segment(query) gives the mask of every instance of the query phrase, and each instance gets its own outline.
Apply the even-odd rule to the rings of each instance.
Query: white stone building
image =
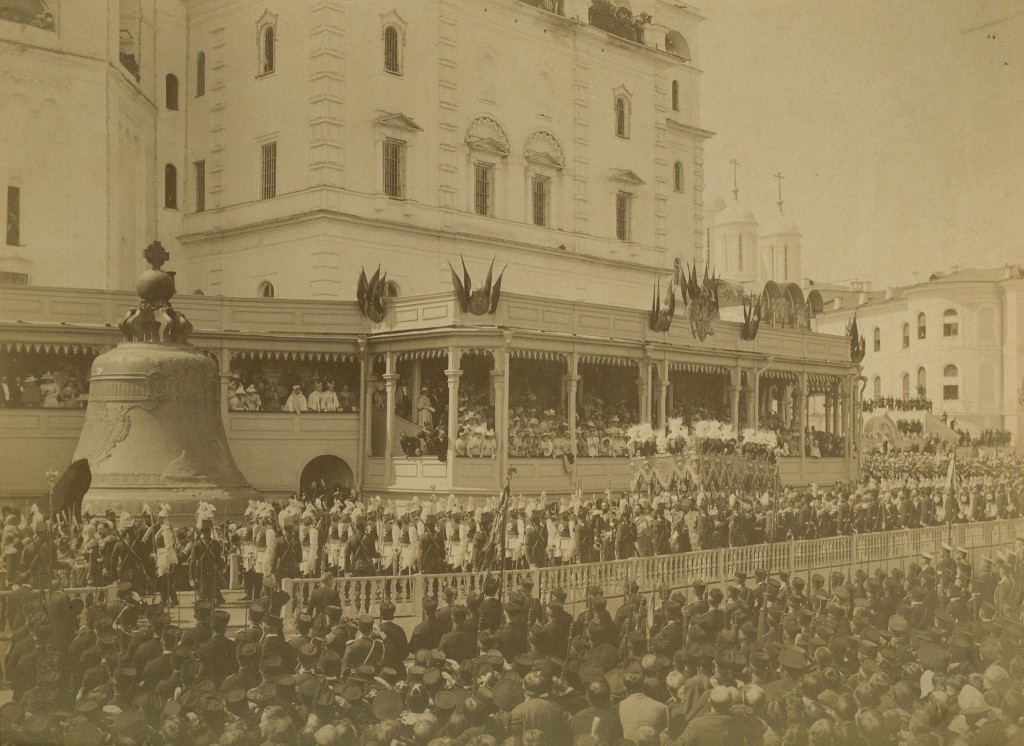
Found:
[[[540,295],[647,307],[655,278],[700,255],[702,243],[702,142],[712,134],[699,127],[699,12],[670,0],[632,0],[632,12],[651,14],[651,21],[620,28],[584,0],[395,0],[389,3],[334,0],[267,0],[258,4],[218,0],[106,0],[86,5],[62,0],[26,0],[53,14],[52,30],[36,27],[21,17],[0,18],[0,127],[16,136],[15,158],[0,161],[0,185],[19,190],[9,201],[20,234],[0,248],[0,268],[10,280],[37,285],[129,289],[140,267],[139,249],[156,237],[172,252],[180,293],[352,300],[360,267],[379,261],[401,296],[450,290],[448,262],[464,255],[474,277],[494,258],[507,267],[506,288],[521,282]]]
[[[826,311],[816,318],[817,331],[842,334],[854,313],[867,345],[862,371],[866,378],[864,398],[883,397],[912,398],[921,390],[932,403],[933,415],[944,412],[976,437],[984,429],[1009,429],[1016,445],[1024,435],[1024,339],[1020,336],[1024,323],[1024,264],[990,269],[960,269],[931,275],[927,282],[875,292],[820,290],[826,301]]]

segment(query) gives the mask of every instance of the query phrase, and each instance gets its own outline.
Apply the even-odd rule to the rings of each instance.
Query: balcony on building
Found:
[[[628,8],[617,5],[609,0],[593,0],[588,12],[588,20],[589,24],[617,37],[639,44],[644,44],[644,32],[645,14],[634,15]]]
[[[521,0],[519,1],[529,5],[564,17],[564,0]]]

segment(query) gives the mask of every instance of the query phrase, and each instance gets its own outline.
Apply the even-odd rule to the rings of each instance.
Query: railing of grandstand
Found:
[[[390,600],[396,605],[396,617],[422,618],[422,601],[427,595],[442,598],[445,588],[453,588],[460,604],[471,594],[480,594],[485,576],[501,577],[504,596],[517,587],[524,576],[533,579],[535,593],[545,600],[556,586],[568,592],[566,606],[581,608],[588,587],[599,587],[609,599],[620,598],[627,580],[636,580],[643,594],[651,594],[663,582],[672,589],[688,588],[697,578],[713,584],[728,582],[738,569],[752,578],[755,568],[767,569],[772,576],[786,570],[792,575],[818,573],[826,575],[835,569],[847,576],[859,569],[888,568],[920,560],[921,552],[930,552],[938,563],[943,543],[968,550],[970,560],[976,567],[982,556],[1012,544],[1018,536],[1024,536],[1024,518],[1018,519],[834,537],[813,540],[781,542],[603,562],[487,573],[478,572],[335,579],[345,612],[378,613],[381,600]],[[318,578],[283,579],[283,588],[291,596],[282,613],[288,619],[304,608],[312,589],[322,584]]]

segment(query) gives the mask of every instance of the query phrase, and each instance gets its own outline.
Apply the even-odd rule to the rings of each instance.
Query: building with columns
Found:
[[[615,489],[629,484],[623,432],[630,424],[704,415],[743,427],[770,424],[787,433],[792,455],[782,465],[784,477],[797,482],[846,480],[856,474],[857,387],[845,337],[812,332],[806,325],[763,325],[755,340],[744,340],[740,323],[717,320],[711,336],[697,336],[682,307],[668,332],[652,332],[648,314],[656,284],[705,254],[702,129],[699,108],[699,11],[669,0],[632,0],[628,15],[599,0],[396,0],[390,4],[316,0],[105,0],[106,13],[91,15],[69,0],[38,0],[52,12],[53,23],[0,14],[0,94],[16,96],[21,118],[3,122],[28,156],[0,165],[8,190],[8,240],[0,252],[6,285],[0,296],[0,367],[18,396],[31,377],[59,389],[43,406],[0,408],[0,460],[6,496],[39,494],[43,471],[69,460],[84,416],[90,360],[117,341],[113,324],[129,305],[144,246],[156,237],[169,251],[179,293],[174,303],[194,324],[193,344],[217,359],[223,376],[223,415],[231,449],[250,483],[269,494],[292,493],[317,482],[406,497],[436,490],[465,495],[497,492],[514,466],[513,488],[523,492]],[[461,258],[476,289],[493,265],[503,284],[493,313],[478,315],[452,292],[452,267],[462,274]],[[808,412],[816,400],[829,401],[828,433],[836,438],[837,455],[814,460],[806,456]],[[382,316],[371,320],[356,301],[359,270],[387,272]],[[42,111],[55,112],[49,130],[98,133],[73,144],[57,137],[79,168],[41,158],[52,138],[36,124]],[[746,212],[727,210],[712,216],[728,268],[733,238],[751,235]],[[284,412],[296,385],[308,398],[317,388],[333,390],[341,404],[328,412]],[[403,443],[430,421],[449,435],[442,453],[407,453]],[[781,279],[799,276],[799,249],[771,260]],[[735,271],[774,255],[745,241]],[[252,387],[262,406],[246,409],[244,391]],[[794,236],[788,223],[770,236]]]

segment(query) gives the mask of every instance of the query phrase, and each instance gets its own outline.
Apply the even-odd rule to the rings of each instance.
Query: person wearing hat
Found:
[[[476,630],[469,629],[470,612],[465,606],[454,606],[451,610],[453,629],[445,633],[439,643],[438,647],[445,655],[449,659],[458,661],[469,660],[474,657],[477,652],[477,641]]]
[[[380,605],[381,619],[379,629],[384,638],[385,649],[383,659],[383,667],[401,670],[404,666],[404,662],[410,651],[407,637],[404,629],[394,621],[396,610],[395,604],[386,599]]]
[[[189,573],[196,589],[196,598],[208,601],[212,604],[221,604],[224,600],[220,590],[220,581],[224,568],[225,561],[223,548],[220,541],[213,536],[213,507],[202,502],[197,512],[197,521],[199,534],[194,543],[189,564]]]
[[[296,414],[306,412],[308,408],[307,400],[299,384],[294,384],[284,406],[284,411]]]
[[[386,649],[385,643],[379,632],[375,630],[373,617],[365,614],[359,617],[356,636],[347,646],[342,662],[342,676],[352,672],[357,666],[364,665],[370,666],[372,670],[379,670],[383,665]]]
[[[568,715],[565,709],[547,696],[551,690],[552,683],[551,676],[543,671],[530,671],[523,679],[523,689],[525,700],[516,705],[511,711],[509,734],[520,739],[526,733],[533,730],[542,731],[551,744],[572,743],[572,736],[568,721]]]
[[[219,609],[212,612],[210,637],[199,646],[200,659],[202,663],[202,675],[212,681],[220,688],[225,679],[239,669],[235,650],[236,646],[234,642],[226,637],[226,632],[230,619],[230,613]]]
[[[42,404],[42,394],[40,385],[36,378],[30,373],[22,383],[20,402],[22,407],[27,408],[40,408]]]
[[[242,411],[255,412],[263,411],[263,403],[255,384],[250,384],[245,390],[241,405]]]
[[[433,429],[433,420],[435,409],[433,401],[429,395],[429,391],[427,387],[423,386],[417,399],[416,410],[417,408],[417,423],[423,430],[428,432]]]
[[[244,640],[236,643],[235,650],[235,659],[237,663],[237,671],[225,678],[221,686],[221,691],[228,691],[234,688],[239,688],[246,692],[260,685],[263,680],[258,668],[259,660],[259,648],[255,642]]]

